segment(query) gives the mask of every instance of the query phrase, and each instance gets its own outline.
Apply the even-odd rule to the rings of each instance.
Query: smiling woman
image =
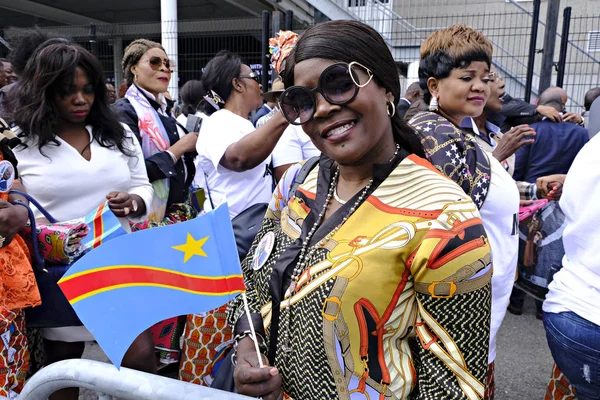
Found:
[[[249,255],[242,264],[251,316],[264,352],[263,361],[272,368],[260,368],[254,345],[246,332],[249,328],[242,298],[235,299],[229,310],[229,321],[235,325],[236,349],[234,380],[238,393],[270,399],[280,399],[284,393],[295,399],[372,398],[479,399],[483,396],[487,359],[491,267],[488,242],[475,205],[458,186],[441,175],[421,155],[425,155],[416,135],[395,112],[400,96],[399,76],[391,54],[383,38],[369,26],[355,21],[332,21],[307,28],[286,61],[283,79],[287,88],[280,100],[282,112],[290,123],[299,124],[322,153],[319,162],[293,166],[285,173],[273,195],[262,226]]]
[[[473,135],[461,129],[462,120],[479,117],[488,103],[490,107],[497,107],[503,87],[489,77],[493,50],[492,45],[482,33],[465,25],[455,25],[434,33],[425,40],[421,47],[421,60],[419,70],[420,85],[425,92],[425,100],[430,103],[430,111],[418,114],[411,121],[421,139],[429,160],[438,170],[459,184],[466,194],[470,196],[480,210],[482,222],[489,237],[494,263],[494,274],[492,278],[492,314],[490,330],[489,367],[486,382],[485,400],[494,399],[494,365],[496,336],[505,314],[514,280],[518,248],[518,231],[515,227],[518,218],[519,194],[515,183],[499,162],[478,145]]]

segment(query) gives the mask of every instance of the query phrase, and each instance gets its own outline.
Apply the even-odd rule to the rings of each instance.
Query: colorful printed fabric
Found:
[[[179,375],[179,380],[206,386],[210,386],[221,362],[230,349],[233,343],[231,329],[226,320],[226,311],[228,304],[214,310],[201,314],[188,315],[183,338],[182,357]]]
[[[170,140],[157,112],[152,106],[136,85],[132,84],[127,91],[125,96],[136,111],[141,139],[141,146],[144,157],[147,158],[157,153],[167,151],[170,146]],[[170,186],[170,180],[167,178],[154,181],[152,184],[154,191],[154,197],[151,205],[149,205],[149,221],[159,223],[164,219],[166,212]]]
[[[488,371],[485,384],[485,389],[484,400],[494,400],[495,392],[495,363],[494,361],[488,365]]]
[[[131,231],[136,231],[171,225],[176,223],[188,221],[196,217],[198,213],[194,206],[191,203],[191,198],[189,198],[187,203],[175,203],[170,206],[163,220],[159,222],[154,222],[147,220],[141,223],[134,223],[130,222]]]
[[[21,236],[17,235],[10,243],[0,247],[0,309],[13,310],[20,310],[24,308],[39,305],[41,301],[34,274],[31,266],[29,249]],[[0,200],[8,201],[8,193],[0,193]],[[0,161],[4,160],[3,154],[0,150]]]
[[[489,190],[491,171],[490,159],[477,143],[473,135],[462,130],[445,118],[437,113],[426,111],[418,114],[408,122],[414,127],[421,139],[427,158],[438,170],[461,186],[465,193],[469,195],[476,205],[481,208]]]
[[[552,375],[548,384],[547,389],[544,400],[577,400],[576,391],[574,387],[569,383],[566,377],[560,370],[556,364],[553,364]]]
[[[13,400],[22,389],[28,372],[29,358],[27,343],[27,339],[25,335],[25,318],[22,310],[14,312],[0,307],[0,396]]]
[[[291,167],[278,185],[260,230],[242,266],[252,318],[262,316],[271,364],[279,368],[285,393],[295,399],[482,399],[484,394],[488,363],[491,286],[490,248],[477,208],[459,187],[442,175],[427,161],[411,154],[396,165],[375,165],[373,187],[353,214],[344,221],[360,194],[346,203],[316,230],[311,243],[316,244],[335,230],[329,241],[306,254],[307,266],[295,285],[291,285],[291,271],[296,266],[303,241],[322,211],[335,168],[333,160],[324,156],[291,197],[290,186],[300,166]],[[236,297],[228,311],[228,322],[240,330],[246,320],[242,298]]]
[[[63,265],[68,265],[72,263],[85,252],[80,243],[89,233],[89,227],[82,221],[75,221],[51,224],[36,224],[36,236],[39,246],[40,253],[44,260],[53,263]],[[28,224],[23,231],[24,237],[28,243],[32,243],[31,226]]]
[[[269,43],[271,58],[271,64],[273,69],[280,75],[285,66],[284,62],[294,47],[295,47],[299,37],[295,32],[289,31],[279,31],[274,38],[269,39]]]

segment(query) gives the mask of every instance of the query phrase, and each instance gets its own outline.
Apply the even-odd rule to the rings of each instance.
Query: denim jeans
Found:
[[[546,331],[547,339],[553,358],[560,369],[575,388],[578,400],[585,400],[600,399],[600,327],[572,312],[564,312],[560,313],[544,313],[544,324]]]

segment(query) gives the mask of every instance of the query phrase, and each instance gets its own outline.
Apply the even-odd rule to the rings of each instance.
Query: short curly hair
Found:
[[[130,43],[124,51],[124,56],[122,60],[122,66],[125,79],[129,82],[134,82],[134,75],[130,68],[136,65],[145,53],[149,50],[154,48],[158,48],[166,52],[161,44],[147,39],[137,39]]]
[[[484,62],[491,66],[493,51],[492,43],[487,39],[483,33],[463,24],[457,24],[433,33],[422,43],[420,50],[421,61],[419,67],[419,75],[420,85],[425,94],[425,100],[428,104],[432,98],[427,86],[427,80],[432,77],[439,79],[447,78],[453,69],[460,68],[465,68],[473,62],[479,61]]]

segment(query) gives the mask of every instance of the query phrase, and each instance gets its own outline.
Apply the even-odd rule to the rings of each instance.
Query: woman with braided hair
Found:
[[[161,44],[145,39],[139,39],[132,42],[125,50],[122,64],[125,79],[131,83],[124,97],[115,103],[114,107],[120,118],[139,141],[143,151],[148,177],[154,189],[154,195],[148,219],[143,223],[132,226],[134,230],[186,221],[195,217],[197,213],[191,204],[189,188],[195,175],[194,154],[198,132],[188,133],[168,111],[168,102],[163,93],[167,91],[174,65],[165,52]]]

